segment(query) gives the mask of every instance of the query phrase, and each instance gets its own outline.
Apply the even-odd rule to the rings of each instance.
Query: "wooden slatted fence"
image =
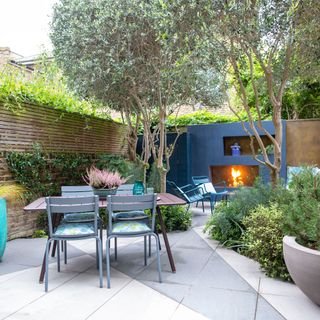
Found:
[[[34,143],[39,143],[47,151],[51,153],[87,153],[95,154],[99,153],[118,154],[125,154],[127,149],[126,137],[127,127],[109,120],[105,120],[73,113],[62,112],[48,107],[43,107],[30,104],[25,104],[22,109],[15,113],[5,108],[0,102],[0,152],[5,151],[27,151],[32,149]],[[16,205],[8,207],[8,238],[11,239],[21,237],[30,236],[36,228],[36,224],[38,212],[28,213],[24,212],[21,205]],[[0,156],[0,183],[7,182],[12,179],[4,158]]]

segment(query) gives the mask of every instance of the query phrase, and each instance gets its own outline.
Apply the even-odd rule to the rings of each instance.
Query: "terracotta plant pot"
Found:
[[[109,189],[99,189],[93,188],[93,190],[94,194],[99,196],[99,199],[106,199],[108,195],[115,195],[117,191],[117,188]]]
[[[0,198],[0,263],[5,250],[7,238],[7,219],[6,206],[6,202],[4,198]]]
[[[283,249],[285,262],[289,272],[296,285],[315,303],[320,306],[320,251],[307,248],[297,243],[295,237],[284,236],[283,241]]]

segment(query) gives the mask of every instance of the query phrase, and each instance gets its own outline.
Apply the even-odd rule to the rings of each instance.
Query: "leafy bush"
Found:
[[[239,120],[236,117],[232,116],[227,116],[217,115],[210,112],[206,110],[201,110],[193,113],[180,116],[176,117],[175,115],[170,115],[168,118],[166,123],[167,127],[184,126],[195,125],[199,124],[222,123],[235,122]]]
[[[85,100],[78,97],[72,92],[67,87],[66,81],[54,61],[48,63],[45,56],[39,64],[36,69],[32,74],[14,67],[7,65],[1,73],[0,84],[0,100],[8,110],[18,111],[23,108],[23,103],[30,103],[43,106],[47,106],[56,109],[68,112],[76,112],[84,115],[97,116],[103,118],[111,118],[105,113],[100,113],[96,111],[102,106],[94,101]]]
[[[192,215],[190,210],[186,211],[186,208],[183,206],[168,206],[164,207],[161,207],[161,212],[164,219],[164,224],[165,222],[166,229],[168,232],[177,230],[184,231],[188,229],[191,225],[192,219]]]
[[[268,276],[280,278],[284,280],[290,280],[290,276],[287,270],[283,257],[282,240],[284,236],[283,225],[284,216],[282,212],[276,204],[273,204],[269,207],[260,205],[251,211],[250,214],[243,219],[243,224],[246,230],[242,238],[243,246],[241,253],[259,262],[261,268],[265,271]]]
[[[51,154],[44,152],[39,145],[35,145],[33,150],[29,152],[5,152],[4,155],[10,171],[14,179],[21,185],[27,189],[26,196],[28,200],[39,196],[50,195],[56,195],[60,194],[60,187],[65,184],[70,185],[84,185],[83,176],[88,168],[93,165],[114,171],[118,164],[120,173],[126,176],[131,175],[135,171],[136,164],[130,162],[121,156],[110,155],[80,154],[67,153],[69,154],[59,153]]]
[[[32,238],[46,238],[47,236],[47,234],[45,230],[38,229],[40,230],[35,230],[32,236]]]
[[[241,237],[244,231],[244,226],[242,220],[248,215],[250,211],[254,209],[259,205],[267,205],[271,202],[282,199],[281,201],[285,201],[288,197],[286,189],[282,186],[274,188],[271,185],[263,183],[261,179],[257,179],[252,188],[241,188],[235,191],[235,194],[230,199],[228,203],[222,202],[216,206],[214,214],[207,223],[205,230],[208,231],[213,238],[220,241],[225,245],[230,246],[241,246]]]
[[[299,173],[294,175],[290,184],[289,187],[292,194],[292,201],[282,205],[282,210],[284,211],[286,219],[285,218],[284,228],[287,235],[295,236],[300,244],[311,248],[320,250],[320,172],[316,173],[314,168],[308,167],[310,168],[305,168]]]
[[[167,232],[176,231],[184,231],[188,229],[191,225],[192,219],[192,214],[190,210],[186,211],[186,210],[185,206],[162,206],[161,211],[165,226],[166,226],[166,230]],[[157,224],[156,227],[159,233],[161,230],[159,222],[157,220]],[[148,213],[150,217],[150,210]]]

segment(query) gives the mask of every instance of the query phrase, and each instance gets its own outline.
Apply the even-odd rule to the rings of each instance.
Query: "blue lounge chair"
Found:
[[[226,187],[226,182],[222,181],[213,185],[212,183],[207,176],[194,176],[193,175],[192,180],[195,186],[201,187],[204,191],[204,195],[205,200],[210,201],[211,209],[212,213],[213,212],[215,203],[220,199],[227,198],[227,197],[229,193]],[[221,191],[217,191],[215,187],[219,188],[219,190],[222,189]]]
[[[171,192],[180,198],[186,201],[188,205],[187,210],[189,209],[190,205],[190,204],[195,203],[202,202],[202,207],[204,213],[204,202],[206,199],[204,196],[205,193],[202,187],[198,186],[194,186],[190,184],[184,186],[178,187],[175,183],[171,181],[167,181],[168,188],[169,192]]]

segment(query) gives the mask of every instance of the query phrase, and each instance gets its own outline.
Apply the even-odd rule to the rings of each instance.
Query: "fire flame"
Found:
[[[232,186],[237,187],[241,185],[243,185],[243,181],[241,175],[241,171],[239,170],[237,170],[232,167],[231,172],[232,180],[233,178]]]

